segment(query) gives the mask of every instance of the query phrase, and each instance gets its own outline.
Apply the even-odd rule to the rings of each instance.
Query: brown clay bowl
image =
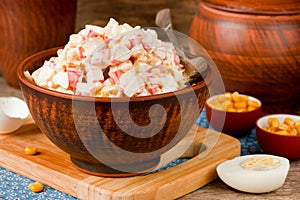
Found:
[[[295,160],[300,158],[300,137],[299,135],[295,136],[287,135],[281,135],[269,132],[263,129],[263,127],[267,126],[267,122],[270,117],[276,118],[282,123],[283,120],[288,117],[293,119],[296,120],[300,120],[300,116],[298,115],[286,114],[271,114],[262,117],[257,120],[256,125],[256,134],[258,143],[262,150],[267,153],[284,157],[288,158],[290,160]]]
[[[205,106],[207,119],[211,127],[221,132],[223,132],[235,137],[239,137],[244,135],[246,134],[251,130],[255,128],[255,123],[257,119],[261,116],[262,103],[256,98],[249,96],[249,100],[257,101],[260,105],[261,106],[256,109],[251,111],[243,112],[232,112],[220,110],[213,107],[209,105],[209,101],[210,102],[215,98],[220,95],[224,95],[225,94],[219,94],[219,95],[215,95],[207,99]]]
[[[147,172],[156,166],[160,160],[160,156],[171,148],[180,141],[195,123],[202,109],[209,94],[208,86],[213,78],[210,69],[205,79],[194,85],[174,92],[150,96],[126,98],[99,98],[78,96],[52,91],[38,86],[28,80],[24,75],[24,70],[31,72],[40,67],[44,61],[56,55],[57,48],[54,48],[34,54],[23,61],[18,70],[18,75],[22,92],[34,120],[43,133],[56,145],[70,155],[72,162],[81,170],[93,174],[102,176],[117,177],[131,176]]]
[[[200,43],[207,51],[216,64],[223,79],[226,91],[236,91],[256,97],[260,99],[264,105],[263,110],[264,113],[300,113],[300,86],[299,82],[300,78],[299,62],[300,58],[300,1],[296,0],[255,1],[249,0],[245,1],[231,0],[224,1],[218,0],[205,0],[198,3],[198,11],[194,18],[190,31],[190,36]],[[285,10],[285,6],[289,8],[292,10]],[[269,13],[270,9],[273,13]]]

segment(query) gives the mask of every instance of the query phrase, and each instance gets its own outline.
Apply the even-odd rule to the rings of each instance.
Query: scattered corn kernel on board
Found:
[[[165,159],[179,151],[184,147],[184,157],[191,157],[190,159],[178,165],[158,172],[127,178],[106,178],[93,176],[82,172],[75,168],[69,159],[68,155],[51,143],[29,117],[25,124],[18,130],[12,134],[4,135],[0,135],[0,166],[32,179],[40,182],[53,188],[71,195],[80,199],[124,199],[175,199],[193,191],[209,183],[217,178],[215,169],[218,164],[223,161],[240,155],[240,142],[233,137],[197,126],[194,126],[184,139],[176,146],[162,156],[161,159]],[[24,148],[29,145],[36,147],[40,153],[36,155],[25,155]],[[192,145],[186,150],[185,145],[186,142],[190,143],[193,139]]]

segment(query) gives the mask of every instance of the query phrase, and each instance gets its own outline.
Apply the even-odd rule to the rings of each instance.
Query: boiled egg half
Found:
[[[283,157],[276,156],[264,154],[254,154],[252,155],[240,156],[228,161],[223,162],[217,166],[217,173],[221,180],[225,183],[231,187],[240,191],[251,193],[265,193],[270,192],[279,188],[284,184],[287,175],[290,167],[289,160]]]

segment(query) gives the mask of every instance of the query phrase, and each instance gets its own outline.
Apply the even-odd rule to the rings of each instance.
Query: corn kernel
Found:
[[[296,121],[290,118],[285,118],[281,124],[277,118],[269,118],[267,122],[267,126],[262,128],[265,130],[272,133],[284,135],[292,135],[290,136],[300,135],[300,120]]]
[[[236,110],[242,109],[246,109],[247,105],[248,104],[244,101],[240,101],[238,102],[234,102],[233,107],[234,105],[234,108],[238,109]]]
[[[240,101],[243,101],[248,102],[249,101],[249,97],[248,96],[244,96],[240,95]]]
[[[232,96],[231,98],[231,93],[229,92],[225,92],[224,96],[225,96],[226,99],[231,100]]]
[[[229,112],[236,112],[237,110],[236,109],[232,107],[228,107],[227,110]]]
[[[255,108],[259,107],[259,103],[257,101],[249,100],[248,102],[248,106],[257,107]]]
[[[278,127],[269,127],[269,132],[273,132],[274,133],[278,131]]]
[[[30,146],[26,146],[24,150],[24,153],[27,155],[34,155],[38,153],[37,148],[35,147]]]
[[[269,118],[268,121],[268,125],[271,127],[277,128],[279,125],[279,120],[276,118]]]
[[[248,106],[247,109],[247,111],[252,111],[256,109],[257,107],[252,106]]]
[[[30,184],[29,183],[28,187],[31,191],[36,193],[39,192],[43,191],[44,188],[42,184],[38,182],[35,182]]]
[[[230,105],[226,105],[226,110],[229,111],[235,111],[235,109],[232,104],[228,104]]]
[[[236,102],[240,101],[240,96],[238,92],[234,92],[234,94],[233,92],[231,96],[233,101]]]
[[[284,124],[280,124],[278,127],[279,130],[283,130],[288,132],[289,130],[290,132],[290,128],[291,129],[289,125]]]
[[[220,103],[222,103],[226,101],[230,101],[230,98],[229,100],[226,98],[222,96],[218,96],[220,97],[216,98],[216,101]]]
[[[283,124],[285,124],[289,126],[294,126],[295,123],[293,119],[289,118],[285,118],[283,122]]]
[[[294,128],[290,130],[289,134],[292,135],[296,136],[297,134],[297,130]]]
[[[288,132],[283,130],[280,130],[275,132],[276,134],[285,135],[289,135],[289,133]]]
[[[236,109],[236,112],[241,113],[241,112],[245,112],[247,110],[245,109]]]

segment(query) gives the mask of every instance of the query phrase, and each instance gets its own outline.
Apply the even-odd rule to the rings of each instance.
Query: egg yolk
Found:
[[[252,170],[260,170],[258,171],[271,170],[277,168],[280,166],[280,162],[278,159],[269,157],[254,157],[246,160],[241,163],[241,167],[245,169]]]

